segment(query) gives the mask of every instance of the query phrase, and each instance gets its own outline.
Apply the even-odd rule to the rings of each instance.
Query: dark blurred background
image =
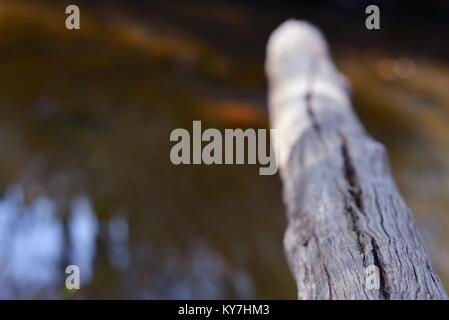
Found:
[[[190,128],[193,120],[202,120],[204,127],[233,128],[264,128],[268,125],[266,107],[266,83],[263,70],[266,42],[271,31],[288,18],[306,19],[321,28],[329,42],[336,63],[352,84],[354,106],[368,131],[387,146],[399,187],[412,209],[438,271],[448,287],[449,283],[449,44],[449,2],[445,1],[257,1],[91,1],[0,0],[0,298],[296,298],[295,287],[283,254],[282,238],[286,223],[281,198],[281,184],[277,176],[259,176],[257,166],[173,166],[169,159],[169,133],[176,127]],[[81,268],[81,291],[65,290],[65,267],[74,263]],[[65,28],[65,7],[70,4],[78,4],[81,11],[81,30],[70,31]],[[365,7],[377,3],[381,11],[381,30],[369,31],[365,28]]]

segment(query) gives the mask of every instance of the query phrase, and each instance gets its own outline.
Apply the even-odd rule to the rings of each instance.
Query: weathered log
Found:
[[[447,299],[447,295],[438,277],[432,268],[430,260],[425,250],[409,209],[402,198],[391,175],[385,149],[382,145],[369,137],[352,110],[346,80],[335,68],[330,58],[325,40],[316,28],[305,22],[289,20],[274,31],[269,40],[267,50],[266,71],[270,87],[269,98],[271,126],[279,131],[277,142],[280,174],[283,181],[283,194],[288,216],[288,225],[284,241],[285,249],[289,264],[296,281],[299,299]],[[372,285],[372,275],[378,276],[379,286]],[[367,273],[377,270],[378,274],[370,274],[368,283]]]

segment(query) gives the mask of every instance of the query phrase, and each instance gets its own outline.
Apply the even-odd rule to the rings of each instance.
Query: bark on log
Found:
[[[400,195],[391,175],[385,149],[382,145],[369,137],[352,110],[346,80],[335,68],[330,58],[325,40],[316,28],[305,22],[289,20],[274,31],[269,40],[267,50],[266,71],[270,86],[269,98],[271,126],[280,132],[276,143],[279,153],[279,165],[288,220],[284,242],[287,258],[296,281],[299,299],[447,299],[446,294],[425,250],[409,209]],[[367,286],[366,267],[377,266],[380,285],[378,289]]]

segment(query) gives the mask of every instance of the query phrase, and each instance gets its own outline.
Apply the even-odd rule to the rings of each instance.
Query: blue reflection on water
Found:
[[[63,276],[63,269],[61,265],[65,247],[64,229],[57,211],[55,201],[48,197],[44,196],[39,197],[29,205],[25,204],[24,193],[20,187],[14,186],[7,189],[4,195],[0,200],[0,298],[9,298],[43,296],[52,297],[58,294],[58,284]],[[97,229],[97,220],[88,199],[83,197],[74,201],[70,215],[69,226],[71,241],[70,261],[80,267],[81,280],[89,281],[92,275],[92,267],[95,254],[95,245]]]
[[[108,241],[109,239],[108,248],[108,258],[111,265],[120,270],[123,271],[128,268],[130,260],[128,245],[129,230],[127,220],[121,216],[116,216],[111,219],[108,223]]]
[[[23,189],[16,185],[7,189],[0,201],[0,299],[27,298],[60,298],[64,289],[66,264],[75,264],[80,268],[81,288],[93,280],[95,259],[97,252],[97,237],[100,233],[100,226],[105,227],[106,251],[108,262],[117,271],[119,276],[125,283],[123,295],[128,298],[159,298],[182,299],[201,298],[216,299],[225,297],[231,293],[242,298],[253,298],[255,294],[254,284],[246,270],[231,265],[220,253],[209,247],[205,239],[194,239],[185,252],[174,247],[154,248],[147,242],[133,245],[143,249],[140,255],[130,249],[130,229],[124,214],[117,214],[104,223],[100,224],[90,199],[85,196],[75,197],[70,203],[67,218],[67,228],[64,228],[63,215],[57,201],[48,196],[41,195],[31,201],[27,201]]]
[[[71,241],[71,263],[76,265],[80,268],[81,274],[80,274],[82,282],[87,282],[91,280],[93,273],[93,263],[96,252],[96,236],[98,232],[98,221],[88,198],[84,197],[80,197],[73,202],[71,208],[71,213],[69,223],[69,229]]]

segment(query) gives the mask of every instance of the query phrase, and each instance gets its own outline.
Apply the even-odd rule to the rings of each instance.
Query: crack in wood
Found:
[[[319,124],[315,116],[314,112],[312,108],[312,99],[313,95],[311,90],[307,92],[305,96],[305,100],[306,110],[313,127],[315,129],[319,136],[321,136],[321,129]]]
[[[374,263],[379,269],[380,286],[379,290],[381,298],[384,299],[389,300],[390,294],[388,290],[387,279],[385,268],[380,257],[380,251],[375,239],[365,234],[363,229],[358,222],[359,220],[358,213],[365,214],[364,210],[363,193],[358,181],[357,172],[353,164],[348,148],[348,144],[344,135],[340,133],[342,140],[341,152],[343,159],[343,167],[345,179],[348,185],[348,191],[351,202],[347,204],[346,209],[350,217],[352,224],[351,226],[352,230],[356,235],[358,247],[363,255],[363,263],[366,268],[366,250],[367,243],[363,240],[366,238],[371,238],[371,246],[370,250]],[[356,208],[352,205],[354,204]]]
[[[341,148],[341,152],[343,160],[343,168],[345,180],[348,186],[347,186],[349,197],[349,199],[345,199],[345,210],[349,215],[350,229],[354,232],[356,236],[357,244],[359,250],[363,256],[363,263],[366,268],[365,261],[365,253],[364,234],[360,227],[358,222],[359,218],[357,212],[362,210],[362,200],[358,199],[361,193],[352,191],[359,189],[357,186],[357,180],[355,170],[352,164],[350,159],[345,137],[341,133],[342,143]]]
[[[349,154],[348,145],[345,136],[342,134],[340,134],[342,141],[341,154],[342,152],[344,171],[344,175],[349,187],[348,189],[349,193],[355,204],[360,213],[364,213],[364,209],[363,196],[362,191],[359,185],[357,174]]]
[[[333,296],[332,293],[332,289],[330,273],[329,272],[326,265],[324,263],[323,266],[325,273],[327,277],[328,289],[329,294],[329,298],[331,301]]]
[[[381,298],[388,300],[390,299],[390,295],[389,288],[387,282],[387,277],[384,263],[381,259],[379,246],[378,246],[376,241],[373,237],[371,240],[372,253],[374,261],[374,265],[376,265],[379,269],[379,274],[380,286],[379,290]]]

